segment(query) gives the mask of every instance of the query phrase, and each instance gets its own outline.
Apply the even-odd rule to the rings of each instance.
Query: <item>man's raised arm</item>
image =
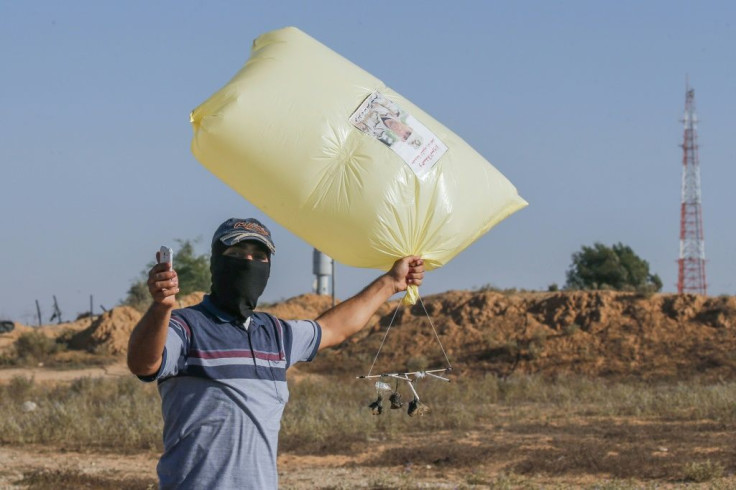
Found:
[[[390,270],[375,280],[358,294],[320,315],[317,320],[323,330],[319,350],[339,344],[364,327],[370,318],[384,302],[396,293],[405,291],[409,285],[420,286],[424,275],[424,268],[422,259],[415,256],[410,256],[396,261]]]

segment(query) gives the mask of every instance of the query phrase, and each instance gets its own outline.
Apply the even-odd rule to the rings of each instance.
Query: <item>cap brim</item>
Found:
[[[262,235],[254,233],[242,232],[238,231],[233,233],[227,234],[220,238],[220,241],[226,246],[231,246],[243,241],[250,240],[255,240],[265,245],[272,254],[275,253],[275,247],[272,242],[262,236]]]

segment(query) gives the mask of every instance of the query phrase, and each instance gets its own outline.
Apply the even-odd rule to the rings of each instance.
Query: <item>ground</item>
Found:
[[[386,370],[412,359],[416,363],[443,363],[430,329],[436,327],[458,376],[581,375],[593,379],[622,379],[728,383],[736,378],[736,300],[732,297],[708,298],[689,295],[663,295],[645,296],[607,292],[589,293],[510,293],[494,291],[456,291],[425,298],[422,305],[400,311],[391,324],[395,303],[385,305],[359,336],[328,352],[311,365],[301,365],[290,374],[292,383],[327,375],[349,377],[367,367],[389,325],[394,328],[380,360]],[[303,451],[293,448],[280,452],[279,465],[281,488],[678,488],[736,488],[733,415],[728,415],[725,422],[710,418],[604,414],[576,406],[574,413],[557,405],[532,410],[521,406],[493,405],[488,408],[498,412],[470,429],[420,431],[386,437],[376,433],[361,444],[347,444],[343,450]],[[72,450],[59,444],[0,445],[0,488],[154,488],[158,452],[151,450],[128,453]],[[64,384],[81,377],[123,378],[130,376],[122,360],[128,336],[140,313],[117,307],[101,317],[37,329],[19,325],[13,333],[0,335],[0,353],[9,351],[22,333],[41,331],[54,338],[66,335],[70,345],[111,359],[101,367],[55,368],[42,365],[0,368],[0,385],[18,376],[32,377],[36,383]],[[331,305],[329,299],[307,295],[268,307],[281,317],[313,317]],[[685,461],[712,461],[725,471],[700,483],[683,478]]]

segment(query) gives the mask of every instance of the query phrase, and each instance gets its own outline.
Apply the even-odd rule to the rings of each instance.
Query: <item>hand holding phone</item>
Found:
[[[165,246],[161,246],[159,256],[159,263],[168,263],[172,264],[173,269],[173,250],[170,248]]]

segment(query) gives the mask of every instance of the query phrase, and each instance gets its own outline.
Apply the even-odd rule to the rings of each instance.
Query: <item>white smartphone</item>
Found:
[[[167,263],[165,262],[171,263],[173,268],[173,250],[170,248],[165,246],[161,246],[160,250],[159,259],[159,263]]]

